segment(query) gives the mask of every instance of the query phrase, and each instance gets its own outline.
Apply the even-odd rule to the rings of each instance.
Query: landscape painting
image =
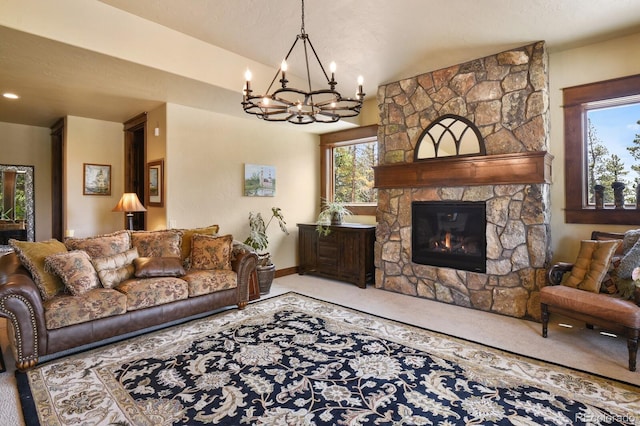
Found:
[[[276,171],[274,166],[263,165],[245,164],[244,191],[244,196],[252,196],[271,197],[275,196],[276,184]]]

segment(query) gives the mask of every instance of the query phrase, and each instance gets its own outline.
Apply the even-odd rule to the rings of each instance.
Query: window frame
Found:
[[[324,200],[334,201],[334,191],[332,174],[334,165],[333,160],[333,148],[337,147],[377,141],[378,137],[378,125],[370,125],[323,134],[320,136],[321,164],[321,195]],[[377,203],[373,203],[359,204],[345,204],[354,215],[376,215]]]
[[[599,101],[636,95],[640,94],[640,75],[635,75],[571,87],[563,89],[565,163],[565,223],[600,224],[640,225],[640,212],[636,209],[615,209],[611,208],[597,209],[585,202],[587,194],[587,173],[586,118],[587,104]]]

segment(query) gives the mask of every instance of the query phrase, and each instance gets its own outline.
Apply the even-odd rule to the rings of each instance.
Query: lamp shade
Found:
[[[136,193],[124,193],[118,203],[113,209],[112,211],[117,212],[139,212],[146,211],[146,208],[142,205],[137,196]]]

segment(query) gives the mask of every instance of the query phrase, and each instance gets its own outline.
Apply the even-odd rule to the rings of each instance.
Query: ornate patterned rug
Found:
[[[252,303],[243,311],[233,310],[41,365],[27,373],[17,373],[26,424],[69,425],[74,424],[131,425],[213,424],[234,425],[509,425],[619,425],[640,424],[640,392],[638,388],[515,355],[292,293]]]

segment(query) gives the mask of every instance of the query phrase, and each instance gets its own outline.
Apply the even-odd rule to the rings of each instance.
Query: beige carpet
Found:
[[[306,276],[291,275],[276,280],[271,292],[267,297],[293,291],[385,317],[401,321],[543,360],[556,363],[640,386],[640,372],[630,372],[627,368],[627,349],[625,339],[604,336],[595,331],[586,329],[583,324],[564,318],[552,317],[547,340],[540,337],[540,323],[501,316],[383,291],[370,287],[362,289],[350,284]],[[13,359],[7,348],[6,332],[0,329],[0,342],[8,370],[0,375],[0,424],[15,425],[23,424],[15,383]],[[559,326],[558,321],[574,325],[571,329]],[[6,328],[5,322],[1,319],[0,327]]]

